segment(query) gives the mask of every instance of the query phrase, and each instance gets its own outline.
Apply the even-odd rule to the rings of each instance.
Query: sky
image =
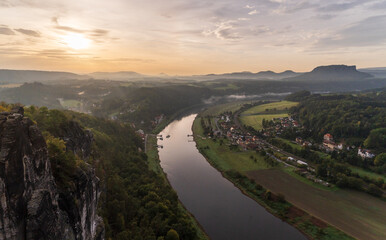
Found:
[[[134,71],[147,74],[157,74],[161,73],[183,75],[245,71],[257,72],[264,70],[282,71],[290,69],[296,71],[309,71],[320,65],[340,64],[355,65],[361,68],[368,67],[386,67],[386,0],[313,0],[309,1],[279,0],[100,0],[0,0],[0,69],[24,69],[55,70],[85,73],[100,71]]]

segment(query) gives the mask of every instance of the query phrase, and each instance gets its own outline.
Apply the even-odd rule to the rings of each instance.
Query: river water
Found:
[[[184,205],[196,218],[210,238],[214,240],[237,240],[260,239],[274,240],[279,239],[287,240],[300,239],[307,239],[298,230],[268,212],[256,202],[245,195],[208,163],[204,157],[200,154],[192,137],[186,136],[192,134],[191,128],[196,115],[194,114],[170,123],[161,133],[163,136],[163,140],[158,140],[158,144],[163,146],[159,151],[161,165],[169,180]],[[170,134],[170,138],[165,137]]]

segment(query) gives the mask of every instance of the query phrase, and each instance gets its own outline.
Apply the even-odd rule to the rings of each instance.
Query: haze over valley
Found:
[[[336,1],[255,0],[111,1],[70,0],[66,1],[0,0],[0,240],[134,240],[252,240],[256,239],[291,240],[309,239],[320,240],[386,240],[386,31],[385,1],[340,0]]]

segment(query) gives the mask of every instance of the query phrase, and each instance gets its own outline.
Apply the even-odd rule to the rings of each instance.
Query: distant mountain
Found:
[[[317,67],[310,72],[299,75],[299,76],[287,78],[284,80],[294,81],[298,81],[329,82],[346,81],[350,81],[361,80],[374,77],[373,75],[363,72],[357,71],[356,66],[338,65],[331,65],[327,66],[321,66]]]
[[[221,74],[210,74],[206,75],[192,76],[192,78],[197,78],[206,80],[225,79],[246,79],[267,80],[279,80],[285,78],[294,77],[299,75],[302,73],[297,73],[290,70],[285,71],[280,73],[276,73],[272,71],[262,71],[257,73],[253,73],[248,71],[241,72],[237,72]]]
[[[80,75],[68,72],[43,71],[27,70],[14,70],[0,69],[0,83],[18,83],[33,82],[40,81],[38,82],[53,81],[58,80],[73,79],[80,80],[90,78],[84,75]]]
[[[386,78],[386,67],[377,67],[375,68],[368,68],[358,69],[362,72],[364,72],[372,75],[377,78]]]
[[[280,73],[276,73],[272,71],[262,71],[257,73],[256,76],[263,78],[274,79],[281,79],[285,78],[294,77],[299,75],[302,73],[297,73],[291,70],[287,70],[285,71]]]
[[[121,71],[119,72],[96,72],[89,74],[91,76],[96,79],[113,80],[117,80],[121,81],[122,80],[126,80],[142,78],[146,78],[147,76],[136,72],[130,71]]]

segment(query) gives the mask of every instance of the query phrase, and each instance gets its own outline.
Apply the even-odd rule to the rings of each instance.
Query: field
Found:
[[[150,135],[150,133],[147,137],[147,141],[146,142],[147,146],[146,147],[146,153],[148,157],[148,164],[150,169],[159,174],[162,173],[162,169],[159,162],[158,151],[157,146],[156,148],[157,143],[157,139],[155,135]]]
[[[262,130],[262,119],[271,120],[274,118],[288,117],[287,112],[289,108],[297,105],[299,103],[295,102],[285,101],[279,101],[281,102],[276,102],[255,106],[247,110],[242,113],[240,119],[243,124],[248,126],[252,126],[256,130]]]
[[[287,139],[276,137],[277,139],[285,143],[290,145],[291,147],[295,149],[300,150],[302,149],[302,146],[298,144],[294,143],[291,141]]]
[[[253,107],[243,112],[242,115],[251,115],[260,114],[268,112],[270,113],[274,111],[275,111],[278,113],[280,111],[285,111],[292,107],[297,105],[299,103],[295,102],[285,101],[279,101],[281,102],[276,102],[260,105]]]
[[[225,139],[220,145],[220,140],[202,139],[203,133],[199,118],[195,120],[193,127],[193,131],[196,136],[197,147],[203,152],[212,165],[223,172],[230,170],[235,170],[253,179],[259,184],[275,193],[280,193],[284,195],[285,199],[297,207],[358,239],[386,239],[386,226],[382,223],[386,222],[386,205],[385,201],[360,192],[348,190],[343,190],[336,187],[330,188],[318,185],[294,173],[292,168],[286,168],[281,165],[277,167],[273,168],[267,165],[260,155],[252,151],[240,151],[230,150]],[[331,235],[331,239],[335,239],[336,231]]]
[[[277,118],[288,117],[288,114],[284,113],[280,113],[282,114],[267,114],[255,115],[241,116],[240,119],[243,124],[248,126],[252,126],[255,130],[260,130],[263,128],[262,123],[263,119],[268,120],[272,120],[273,118]]]
[[[251,101],[237,101],[239,102],[226,103],[213,106],[204,111],[200,113],[200,115],[205,116],[216,116],[221,114],[221,113],[229,111],[234,112],[241,108],[244,104],[251,103]]]
[[[76,100],[63,100],[59,102],[61,103],[60,104],[65,108],[75,108],[80,107],[82,103],[80,101]]]
[[[372,179],[376,179],[380,178],[384,180],[386,183],[386,176],[372,172],[353,166],[349,166],[350,170],[354,173],[358,173],[361,176],[366,176]]]
[[[247,172],[248,176],[254,179],[260,184],[275,193],[280,193],[284,195],[287,200],[296,206],[344,231],[353,236],[359,239],[386,239],[386,206],[385,201],[376,198],[364,193],[346,190],[329,191],[325,191],[302,182],[282,171],[278,169],[268,169],[266,170],[258,170]]]
[[[225,139],[222,145],[219,140],[215,142],[211,140],[202,139],[200,136],[203,136],[203,131],[200,122],[196,120],[193,126],[193,132],[198,135],[195,139],[198,146],[202,146],[209,147],[209,149],[205,149],[205,152],[208,156],[213,162],[212,162],[220,171],[225,171],[233,169],[242,172],[248,171],[250,170],[267,169],[268,167],[262,159],[262,157],[254,152],[234,151],[230,151]]]
[[[214,140],[201,137],[203,134],[203,130],[200,123],[200,118],[197,118],[193,125],[193,131],[195,135],[195,140],[199,149],[211,164],[223,173],[229,170],[235,170],[243,175],[247,175],[251,172],[267,171],[271,169],[274,169],[280,172],[283,170],[292,171],[286,167],[280,164],[277,167],[273,168],[266,163],[261,155],[253,151],[246,151],[230,150],[227,140],[223,140],[222,145],[219,140],[214,141]],[[229,178],[232,182],[260,204],[265,207],[278,216],[283,216],[283,214],[287,216],[286,220],[313,238],[317,238],[321,226],[325,235],[320,239],[352,239],[340,231],[330,226],[329,226],[304,212],[301,216],[297,215],[292,216],[292,211],[296,211],[297,207],[292,207],[287,211],[288,203],[276,203],[267,205],[267,203],[261,195],[257,196],[256,193],[251,193],[248,187],[242,185],[238,179]],[[305,185],[309,184],[311,186],[315,184],[304,178],[303,180]],[[302,212],[299,208],[298,210]]]
[[[0,84],[0,88],[14,88],[19,87],[23,84],[9,83],[11,84]]]

